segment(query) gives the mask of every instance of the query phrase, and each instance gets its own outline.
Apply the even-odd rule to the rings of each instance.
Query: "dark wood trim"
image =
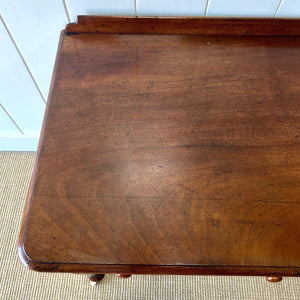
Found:
[[[158,266],[150,265],[105,265],[89,264],[55,263],[57,262],[49,263],[37,262],[30,259],[26,253],[19,248],[19,255],[26,266],[32,270],[42,272],[65,272],[80,273],[123,274],[154,274],[177,275],[227,275],[252,276],[283,277],[281,276],[300,277],[300,268],[265,267],[247,266],[243,267],[235,266],[188,266],[186,265],[182,266],[156,265]]]
[[[141,18],[133,17],[116,17],[94,16],[85,16],[79,15],[76,22],[68,24],[65,29],[68,34],[90,33],[129,34],[177,34],[200,35],[230,35],[263,36],[300,36],[300,19],[294,19],[240,18],[178,18],[156,17]]]

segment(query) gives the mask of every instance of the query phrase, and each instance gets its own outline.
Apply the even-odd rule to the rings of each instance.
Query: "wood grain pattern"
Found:
[[[122,34],[180,34],[197,35],[201,34],[212,35],[269,36],[300,36],[300,19],[282,19],[254,18],[185,18],[163,17],[145,17],[141,18],[133,17],[114,17],[92,16],[77,16],[77,22],[66,25],[66,32],[70,34],[89,33],[107,33],[111,34],[115,33]]]
[[[300,214],[299,210],[300,180],[300,149],[299,144],[300,96],[300,37],[247,37],[164,35],[133,35],[84,34],[70,35],[62,33],[57,66],[48,105],[37,161],[29,193],[19,244],[19,255],[30,268],[41,271],[136,274],[188,274],[300,276]]]

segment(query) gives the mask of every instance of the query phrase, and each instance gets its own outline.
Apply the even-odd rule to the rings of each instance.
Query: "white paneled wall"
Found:
[[[258,17],[274,17],[279,6],[281,1],[279,0],[209,0],[207,8],[207,16],[228,17],[232,16],[245,17],[249,17],[253,16]]]
[[[137,14],[140,16],[204,16],[206,8],[207,0],[184,0],[186,1],[178,0],[137,0],[136,2]]]
[[[28,137],[31,139],[35,136],[37,141],[45,107],[45,103],[31,77],[22,59],[6,29],[3,22],[0,21],[0,35],[1,39],[0,58],[0,100],[2,111],[15,123],[15,132],[18,137],[21,132],[23,140]],[[3,150],[3,141],[1,137],[9,137],[7,134],[7,128],[3,126],[1,121],[0,134],[0,150]],[[11,136],[16,137],[13,133]]]
[[[7,114],[1,103],[0,104],[0,127],[2,130],[1,134],[4,136],[8,137],[14,135],[18,135],[19,137],[22,133],[15,123],[12,120]]]
[[[34,0],[0,0],[0,139],[0,150],[36,150],[37,144],[50,83],[53,66],[60,32],[68,22],[76,20],[76,15],[83,14],[110,15],[163,16],[250,17],[267,17],[300,18],[300,0],[109,0],[50,0],[46,1]]]
[[[136,14],[135,9],[135,0],[66,0],[66,5],[70,15],[71,21],[74,22],[77,15],[93,15],[91,14],[100,15],[124,15],[131,16]]]
[[[276,17],[281,18],[299,18],[300,16],[300,0],[286,0],[282,1],[277,12]]]
[[[32,74],[39,88],[44,99],[47,98],[50,81],[50,75],[52,72],[59,35],[59,33],[68,22],[62,0],[50,0],[46,1],[34,0],[27,1],[13,0],[6,1],[0,0],[0,12],[5,23]]]

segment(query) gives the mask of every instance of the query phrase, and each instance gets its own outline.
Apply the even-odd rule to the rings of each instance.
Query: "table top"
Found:
[[[35,270],[77,272],[108,272],[186,274],[279,275],[298,276],[300,268],[300,36],[256,36],[255,30],[248,36],[234,36],[206,34],[194,30],[203,19],[184,19],[189,24],[185,32],[177,33],[170,18],[169,25],[160,30],[159,20],[122,18],[82,17],[77,24],[71,24],[62,33],[35,166],[29,191],[19,243],[19,253],[24,263]],[[117,24],[127,24],[119,35],[120,26],[112,27]],[[147,35],[148,24],[156,24],[151,30]],[[293,26],[299,29],[299,21],[294,21]]]

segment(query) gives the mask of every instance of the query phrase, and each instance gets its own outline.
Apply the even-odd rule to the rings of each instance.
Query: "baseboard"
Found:
[[[0,134],[0,151],[36,151],[37,149],[38,142],[39,138],[39,136],[34,136],[30,135],[30,136],[26,135],[18,136],[10,136],[12,137],[6,136],[1,136]]]

